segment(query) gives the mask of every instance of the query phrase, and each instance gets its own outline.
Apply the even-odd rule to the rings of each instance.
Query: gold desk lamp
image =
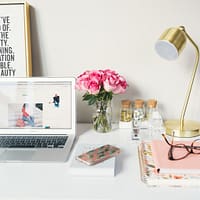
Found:
[[[195,63],[192,75],[188,88],[185,99],[180,118],[179,120],[169,120],[165,121],[166,133],[169,135],[173,135],[177,137],[192,137],[200,135],[200,122],[188,120],[184,120],[185,115],[190,96],[194,80],[196,74],[199,61],[199,51],[198,47],[185,30],[186,29],[182,26],[179,27],[167,29],[160,37],[158,41],[156,43],[155,48],[158,54],[162,57],[168,60],[173,60],[177,58],[185,46],[187,38],[191,43],[195,47],[196,53]]]

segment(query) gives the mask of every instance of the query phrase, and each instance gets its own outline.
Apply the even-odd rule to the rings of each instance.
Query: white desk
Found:
[[[177,199],[186,200],[193,199],[191,200],[199,199],[200,188],[188,188],[158,187],[152,188],[147,186],[141,182],[137,150],[137,142],[131,141],[130,138],[130,134],[128,131],[116,129],[109,133],[105,134],[96,133],[91,128],[91,124],[78,124],[78,133],[79,137],[77,143],[105,143],[116,144],[123,150],[117,160],[117,173],[115,177],[98,178],[90,177],[76,177],[69,174],[68,170],[72,155],[67,163],[50,163],[46,164],[38,163],[0,163],[0,199],[29,199],[55,199],[57,200],[62,199],[69,200],[67,199],[80,200],[124,200],[143,199],[166,200]]]

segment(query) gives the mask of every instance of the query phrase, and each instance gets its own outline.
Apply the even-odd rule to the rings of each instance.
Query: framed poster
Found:
[[[32,75],[32,63],[31,56],[30,27],[30,23],[29,6],[27,2],[23,1],[13,2],[15,1],[4,1],[0,3],[0,77],[28,77]]]

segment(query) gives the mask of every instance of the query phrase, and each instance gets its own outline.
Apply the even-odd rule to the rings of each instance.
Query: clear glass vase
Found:
[[[105,133],[111,131],[112,127],[112,115],[111,100],[107,101],[101,100],[103,101],[97,101],[96,104],[96,111],[93,116],[93,128],[98,132]]]

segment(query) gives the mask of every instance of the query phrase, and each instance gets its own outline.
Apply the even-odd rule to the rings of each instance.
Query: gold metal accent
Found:
[[[192,75],[187,91],[185,99],[180,118],[180,120],[169,120],[165,122],[166,130],[166,134],[170,135],[174,134],[174,136],[179,137],[192,137],[200,135],[200,122],[192,121],[188,120],[184,120],[187,107],[192,89],[193,84],[197,70],[199,61],[199,51],[198,47],[189,35],[188,35],[183,26],[181,26],[177,28],[171,28],[166,31],[161,35],[160,40],[166,40],[173,44],[177,49],[179,53],[183,50],[184,47],[186,42],[186,38],[190,41],[195,48],[196,54],[195,62],[193,70]]]
[[[184,48],[186,43],[186,36],[183,30],[181,29],[183,28],[171,28],[167,29],[160,37],[159,40],[162,40],[167,41],[174,45],[176,48],[179,54],[180,56],[180,54]]]
[[[25,27],[25,41],[26,57],[26,76],[28,77],[32,76],[32,60],[31,45],[31,41],[30,24],[30,7],[28,3],[26,1],[24,4],[25,19],[24,23]]]
[[[166,134],[170,135],[174,135],[176,137],[184,137],[182,138],[190,137],[194,137],[199,135],[199,133],[200,123],[196,121],[184,120],[184,126],[183,130],[180,130],[180,120],[167,120],[164,122],[166,129]]]
[[[22,0],[17,1],[15,0],[4,0],[0,2],[0,4],[11,4],[9,5],[16,4],[23,4],[24,6],[24,34],[25,44],[26,66],[26,77],[31,77],[32,75],[32,61],[31,44],[30,21],[30,7],[28,3],[26,1]]]

